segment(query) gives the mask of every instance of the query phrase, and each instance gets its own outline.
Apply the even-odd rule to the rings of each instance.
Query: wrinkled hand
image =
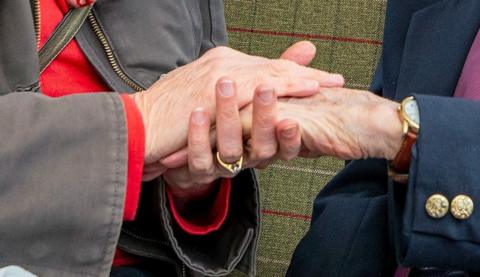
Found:
[[[281,54],[280,59],[289,61],[304,66],[308,66],[314,58],[316,54],[316,49],[315,45],[308,41],[301,41],[292,45]],[[176,168],[187,165],[187,160],[188,150],[186,146],[183,149],[163,159],[157,163],[147,166],[146,171],[150,172],[162,170],[166,170],[168,168]],[[293,128],[299,125],[294,122],[287,120],[278,122],[277,127],[278,136],[288,136],[289,131],[293,134]],[[294,150],[287,150],[290,149],[294,149],[295,147],[291,145],[284,145],[280,144],[280,147],[288,148],[289,149],[280,149],[281,158],[287,160],[292,159],[295,153]],[[265,167],[266,163],[262,163],[260,167]],[[212,138],[215,139],[215,134],[212,132]],[[343,81],[343,77],[338,77]],[[215,144],[214,139],[211,144]],[[271,142],[276,144],[278,142]]]
[[[229,163],[234,163],[243,157],[244,161],[243,168],[254,167],[267,162],[277,154],[288,158],[296,156],[300,150],[301,141],[299,125],[294,122],[284,123],[281,128],[277,129],[276,111],[276,96],[274,90],[268,86],[259,86],[255,92],[252,107],[252,132],[251,143],[248,148],[244,148],[242,129],[237,100],[235,83],[231,80],[221,79],[218,83],[216,89],[216,130],[212,133],[210,117],[207,111],[202,108],[195,109],[191,116],[189,126],[187,156],[188,163],[184,166],[168,170],[163,174],[163,178],[170,187],[173,194],[176,198],[176,204],[198,198],[203,195],[207,195],[215,180],[222,177],[233,177],[231,173],[222,167],[216,159],[215,152],[212,151],[212,143],[214,143],[222,161]],[[288,135],[277,138],[277,130],[287,130]]]
[[[240,108],[251,102],[255,88],[261,84],[267,84],[274,88],[279,96],[291,96],[295,97],[312,95],[317,91],[319,86],[342,86],[344,82],[343,77],[302,66],[293,62],[285,60],[272,60],[260,57],[252,56],[224,47],[219,47],[209,51],[199,59],[189,64],[174,70],[158,81],[149,89],[132,96],[141,112],[146,132],[145,165],[155,164],[159,160],[167,155],[179,150],[186,145],[188,125],[190,112],[197,107],[203,107],[211,115],[212,125],[214,120],[215,102],[215,83],[222,76],[232,76],[238,85],[237,101]]]
[[[301,157],[316,157],[326,155],[348,160],[352,159],[379,158],[393,159],[400,148],[402,135],[401,124],[397,111],[398,103],[385,99],[367,91],[356,90],[341,88],[321,88],[318,94],[305,98],[289,98],[279,99],[278,108],[278,119],[290,118],[294,120],[300,124],[302,141]],[[251,133],[251,121],[252,105],[241,110],[242,125],[246,134]]]

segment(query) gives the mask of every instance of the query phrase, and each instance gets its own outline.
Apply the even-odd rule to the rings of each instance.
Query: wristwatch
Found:
[[[390,162],[389,169],[389,175],[394,181],[402,183],[408,183],[408,175],[412,154],[412,146],[415,144],[420,127],[420,119],[418,106],[414,96],[409,96],[402,101],[398,109],[399,116],[402,121],[402,129],[403,141],[400,149],[393,161]]]

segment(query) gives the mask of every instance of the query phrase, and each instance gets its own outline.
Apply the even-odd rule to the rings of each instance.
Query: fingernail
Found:
[[[305,85],[304,83],[306,89],[309,89],[314,90],[319,88],[320,86],[319,82],[315,80],[309,80],[305,82]]]
[[[260,100],[263,104],[269,104],[273,101],[274,95],[273,89],[271,88],[264,88],[258,92],[258,96]]]
[[[230,80],[223,80],[220,84],[220,94],[224,97],[229,97],[233,95],[234,93],[234,85],[232,81]]]
[[[297,133],[297,125],[291,124],[293,125],[291,125],[287,127],[282,130],[282,135],[287,138],[291,138],[295,136]]]
[[[192,113],[192,122],[198,125],[201,125],[205,123],[206,119],[205,120],[204,109],[200,107],[198,108],[196,108]]]
[[[344,77],[342,76],[344,75],[338,74],[331,74],[330,77],[330,81],[336,83],[342,83],[342,85],[345,81]]]

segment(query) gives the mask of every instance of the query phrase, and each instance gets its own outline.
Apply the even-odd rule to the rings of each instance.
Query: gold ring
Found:
[[[243,156],[237,161],[233,163],[226,163],[220,158],[220,154],[217,150],[216,157],[216,158],[219,164],[225,169],[235,176],[242,170],[243,162]]]

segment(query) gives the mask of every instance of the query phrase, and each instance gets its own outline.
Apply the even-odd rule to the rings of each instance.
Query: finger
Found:
[[[299,65],[294,62],[287,60],[277,59],[279,60],[271,60],[270,65],[272,72],[275,76],[283,78],[288,77],[294,77],[315,80],[319,82],[321,87],[340,87],[344,85],[345,81],[342,75],[338,74],[335,74]],[[280,93],[282,92],[277,92],[278,96],[285,96]]]
[[[187,188],[192,185],[192,180],[188,166],[184,166],[186,167],[182,167],[174,169],[170,169],[165,172],[162,176],[162,177],[166,184],[170,186],[172,188]]]
[[[188,137],[188,166],[192,175],[207,175],[211,173],[214,168],[213,163],[212,154],[209,135],[210,131],[210,119],[208,113],[202,108],[198,108],[193,111],[190,119]]]
[[[153,180],[161,176],[165,171],[166,170],[161,170],[157,171],[153,171],[148,173],[144,173],[142,177],[142,181],[144,182],[148,182]]]
[[[220,154],[220,158],[226,163],[233,163],[239,160],[243,152],[242,128],[241,125],[238,105],[236,97],[236,88],[235,84],[231,79],[223,78],[217,82],[216,91],[216,134],[217,138],[216,141],[217,149]]]
[[[186,147],[170,155],[165,158],[161,159],[159,163],[165,167],[170,169],[177,168],[184,166],[186,166],[188,162],[188,147]]]
[[[161,159],[159,163],[163,166],[168,169],[174,169],[189,165],[188,164],[188,147],[186,147],[182,149],[162,159]],[[216,131],[214,128],[210,130],[210,145],[215,145],[216,141]]]
[[[301,41],[294,44],[282,53],[280,59],[290,60],[300,65],[306,66],[310,64],[314,58],[316,53],[316,48],[314,44],[308,41]]]
[[[149,164],[144,166],[143,171],[144,174],[158,171],[162,170],[166,170],[168,168],[166,168],[162,165],[159,163],[152,163],[154,164]]]
[[[280,158],[287,161],[296,158],[299,154],[301,147],[301,134],[299,124],[295,121],[288,119],[280,121],[277,125],[276,129],[277,137],[279,144],[279,152],[278,154]]]
[[[273,88],[277,92],[282,95],[285,95],[299,97],[306,97],[311,96],[317,94],[320,88],[320,84],[317,80],[309,79],[294,77],[273,77],[264,83],[264,84]]]
[[[166,168],[158,162],[154,162],[156,163],[147,164],[144,166],[142,176],[142,181],[150,181],[162,175],[167,169],[168,168]]]
[[[277,112],[276,111],[276,95],[274,89],[269,86],[261,86],[256,89],[253,101],[252,133],[251,143],[252,159],[257,161],[268,160],[276,154],[278,147],[275,130]]]

